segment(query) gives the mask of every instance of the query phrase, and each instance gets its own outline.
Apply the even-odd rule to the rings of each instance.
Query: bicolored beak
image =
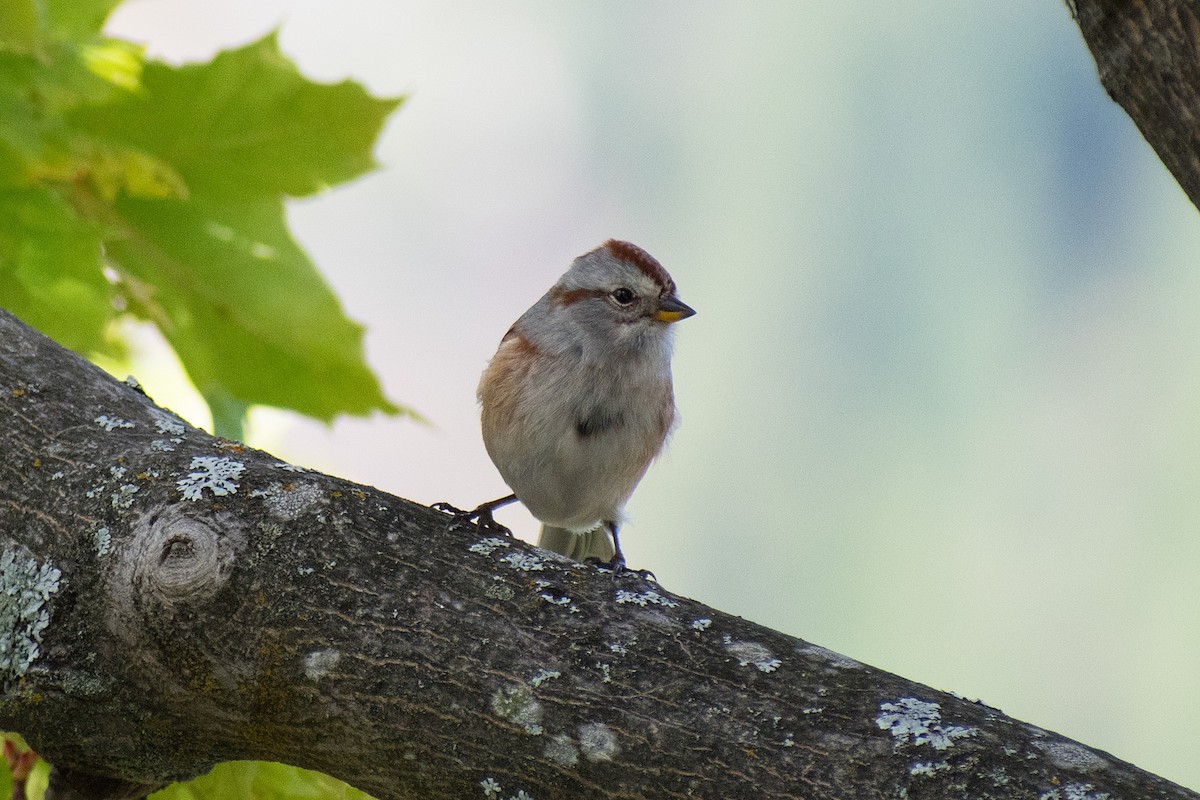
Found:
[[[654,318],[658,321],[666,323],[673,323],[694,315],[696,311],[672,295],[659,299],[658,309],[654,312]]]

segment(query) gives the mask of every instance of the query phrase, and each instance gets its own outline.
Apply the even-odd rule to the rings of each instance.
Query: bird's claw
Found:
[[[500,535],[511,538],[513,535],[510,529],[494,520],[491,510],[487,508],[481,507],[469,513],[468,519],[474,519],[478,529],[484,532]]]
[[[511,530],[495,521],[490,508],[486,504],[469,511],[458,508],[447,502],[437,502],[431,505],[431,509],[450,515],[452,519],[448,526],[448,530],[460,529],[472,525],[480,531],[491,534],[512,537]]]
[[[626,562],[622,554],[617,554],[610,561],[605,562],[595,557],[588,557],[584,563],[605,571],[611,572],[613,576],[633,574],[646,581],[658,582],[656,577],[652,571],[645,569],[634,569],[627,567]]]

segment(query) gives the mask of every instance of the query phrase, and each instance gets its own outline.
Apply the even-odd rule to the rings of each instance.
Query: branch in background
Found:
[[[1200,209],[1200,7],[1190,0],[1067,0],[1096,62],[1100,80],[1109,95],[1126,111],[1191,200]]]

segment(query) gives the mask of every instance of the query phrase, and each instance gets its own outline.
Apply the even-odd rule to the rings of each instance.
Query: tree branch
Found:
[[[1059,736],[677,596],[630,573],[613,575],[513,540],[491,537],[435,511],[366,487],[287,465],[264,453],[208,436],[0,311],[0,725],[19,732],[55,765],[51,787],[55,797],[132,798],[230,759],[277,760],[329,773],[381,798],[881,798],[1197,798],[1196,794]]]
[[[1096,62],[1100,81],[1114,101],[1123,107],[1194,204],[1200,209],[1200,8],[1188,0],[1066,0]]]

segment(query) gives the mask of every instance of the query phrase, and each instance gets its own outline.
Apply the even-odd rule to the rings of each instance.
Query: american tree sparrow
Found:
[[[519,499],[543,525],[539,545],[581,561],[592,557],[619,570],[625,565],[617,534],[623,508],[653,459],[661,452],[676,416],[671,376],[672,324],[696,312],[677,298],[675,282],[655,258],[631,243],[613,240],[577,258],[558,282],[508,329],[478,386],[484,444],[496,467],[514,494],[479,506],[469,515],[487,525],[494,509]]]

